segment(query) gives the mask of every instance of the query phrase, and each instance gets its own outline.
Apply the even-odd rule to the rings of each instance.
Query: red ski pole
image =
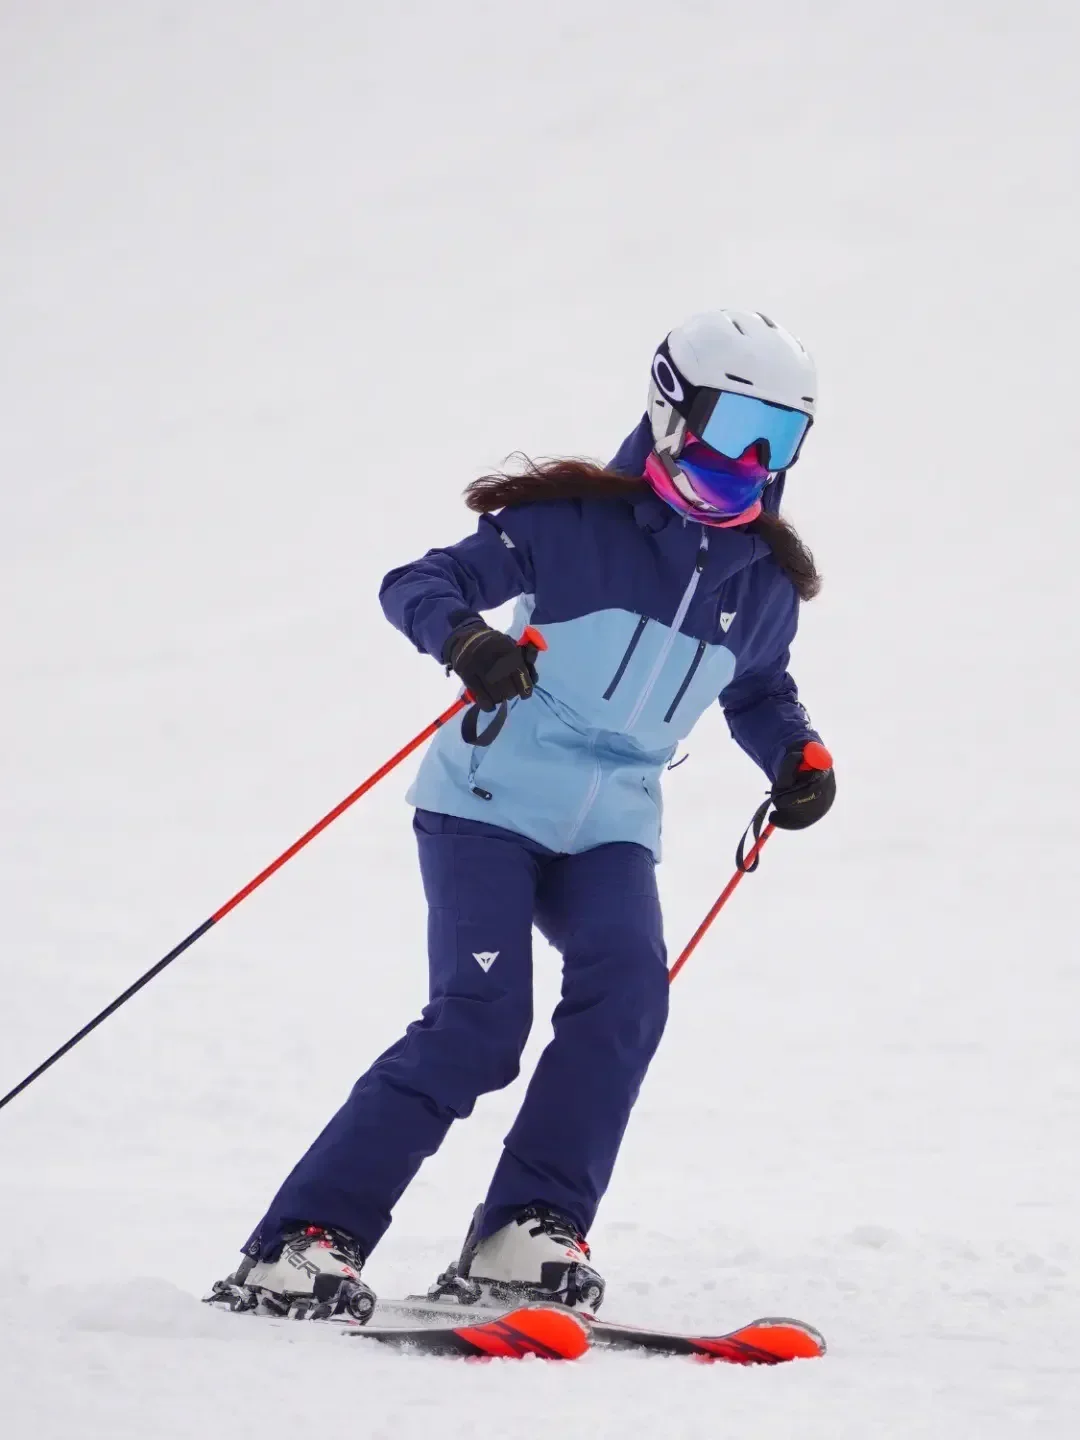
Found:
[[[673,982],[747,872],[752,869],[765,844],[777,828],[771,822],[764,829],[749,852],[739,859],[736,871],[669,971],[669,983]],[[810,741],[805,748],[803,761],[799,768],[803,771],[831,769],[833,762],[830,754],[820,742]]]
[[[732,894],[747,871],[743,868],[737,868],[732,877],[677,959],[669,969],[669,983],[673,982]],[[776,828],[770,823],[765,828],[760,837],[745,858],[746,865],[752,864]]]
[[[273,875],[397,766],[472,702],[473,697],[467,692],[397,752],[392,757],[165,956],[147,971],[10,1091],[0,1099],[0,1110],[4,1107],[95,1029]],[[537,630],[527,627],[519,642],[522,646],[533,645],[539,650],[547,649],[546,643]]]

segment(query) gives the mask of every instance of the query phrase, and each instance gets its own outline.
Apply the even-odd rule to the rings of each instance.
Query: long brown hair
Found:
[[[468,485],[465,492],[467,506],[478,514],[534,501],[584,498],[637,500],[652,492],[642,477],[629,476],[580,459],[555,459],[537,462],[521,454],[517,472],[497,472],[477,478]],[[801,600],[808,601],[819,593],[822,581],[812,554],[793,526],[780,516],[765,512],[744,527],[746,532],[760,536],[769,546],[778,565],[790,580]]]

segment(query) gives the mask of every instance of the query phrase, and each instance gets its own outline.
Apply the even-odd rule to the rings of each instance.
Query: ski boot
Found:
[[[486,1308],[532,1302],[554,1303],[592,1315],[601,1307],[606,1283],[591,1266],[589,1246],[572,1223],[548,1207],[533,1205],[522,1211],[512,1222],[479,1242],[474,1235],[483,1209],[477,1209],[460,1258],[451,1264],[427,1293],[431,1302]]]
[[[205,1301],[238,1312],[248,1311],[291,1319],[329,1320],[347,1324],[366,1324],[377,1304],[373,1290],[359,1277],[365,1259],[352,1239],[342,1232],[309,1225],[286,1236],[275,1260],[245,1257],[234,1274],[215,1283]]]

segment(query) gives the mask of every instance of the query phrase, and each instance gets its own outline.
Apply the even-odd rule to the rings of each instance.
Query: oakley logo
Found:
[[[721,629],[726,634],[729,630],[736,616],[736,612],[721,612],[719,618]]]
[[[500,952],[474,952],[473,957],[477,962],[485,973],[489,972],[495,960],[497,959]]]
[[[653,363],[653,376],[659,388],[668,398],[677,403],[683,401],[685,397],[684,389],[667,359],[662,354],[657,354]]]

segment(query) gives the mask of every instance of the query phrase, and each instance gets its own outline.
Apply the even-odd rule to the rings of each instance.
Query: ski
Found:
[[[817,1358],[826,1354],[825,1340],[815,1329],[799,1321],[779,1318],[758,1320],[726,1334],[715,1336],[700,1336],[687,1333],[639,1328],[595,1320],[587,1323],[592,1344],[602,1348],[640,1351],[672,1356],[691,1356],[701,1360],[747,1365],[774,1365],[798,1359]]]
[[[367,1340],[398,1348],[434,1355],[481,1358],[521,1358],[531,1355],[546,1359],[570,1360],[580,1357],[590,1347],[587,1326],[571,1312],[561,1307],[535,1305],[522,1307],[491,1318],[476,1317],[477,1323],[457,1325],[421,1325],[400,1328],[373,1324],[345,1330],[345,1338]]]
[[[444,1356],[520,1358],[529,1354],[550,1359],[577,1359],[590,1348],[631,1351],[741,1365],[776,1365],[797,1359],[818,1358],[826,1353],[826,1342],[819,1332],[803,1322],[784,1318],[763,1318],[721,1335],[708,1335],[640,1327],[598,1320],[588,1314],[545,1302],[524,1303],[508,1310],[411,1297],[404,1300],[379,1300],[372,1323],[363,1326],[347,1316],[333,1317],[330,1322],[343,1325],[345,1338],[368,1339],[387,1346]]]
[[[601,1349],[634,1350],[662,1355],[695,1357],[702,1360],[747,1365],[775,1365],[797,1359],[818,1358],[826,1354],[826,1343],[821,1333],[803,1322],[786,1318],[762,1318],[718,1336],[631,1326],[596,1319],[586,1313],[566,1311],[586,1326],[591,1345]],[[418,1329],[448,1329],[447,1319],[471,1313],[478,1321],[502,1318],[502,1313],[490,1307],[463,1307],[460,1303],[430,1300],[416,1295],[403,1300],[379,1300],[373,1322],[392,1316],[412,1321]]]

